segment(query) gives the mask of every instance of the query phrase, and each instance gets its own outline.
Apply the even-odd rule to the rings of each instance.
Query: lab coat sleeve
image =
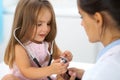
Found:
[[[92,69],[85,71],[84,75],[83,76],[82,80],[120,80],[120,65],[118,61],[120,61],[116,59],[118,59],[117,56],[112,56],[107,59],[101,62],[95,64],[95,65]]]

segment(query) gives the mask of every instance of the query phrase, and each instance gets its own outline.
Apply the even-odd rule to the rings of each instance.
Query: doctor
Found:
[[[104,46],[104,47],[100,53],[98,54],[97,61],[93,68],[89,70],[85,71],[80,69],[75,68],[71,68],[69,69],[69,73],[71,76],[71,80],[74,80],[76,76],[80,79],[83,80],[120,80],[120,0],[77,0],[78,5],[78,9],[79,13],[80,14],[82,19],[82,23],[81,23],[85,30],[88,37],[89,41],[93,43],[97,42],[101,42]]]

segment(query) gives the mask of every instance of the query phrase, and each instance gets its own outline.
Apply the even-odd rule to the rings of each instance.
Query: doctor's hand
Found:
[[[68,78],[63,74],[61,74],[57,75],[57,80],[75,80],[76,76],[76,73],[75,73],[71,74],[72,75]]]
[[[71,77],[70,80],[74,79],[74,77],[76,77],[80,79],[81,79],[84,73],[84,70],[83,69],[73,68],[69,68],[68,71],[70,72],[68,72]]]
[[[67,58],[68,61],[71,61],[73,57],[72,53],[69,51],[68,50],[64,51],[61,55],[62,56],[66,58]]]
[[[72,73],[70,79],[71,80],[75,80],[76,76],[76,73]]]
[[[84,72],[84,70],[75,68],[69,68],[67,75],[68,74],[71,76],[67,77],[66,78],[66,73],[57,75],[57,80],[81,80],[82,76]]]

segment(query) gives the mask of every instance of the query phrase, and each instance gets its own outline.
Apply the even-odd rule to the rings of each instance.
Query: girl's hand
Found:
[[[56,61],[55,59],[51,65],[50,64],[51,73],[54,74],[62,74],[66,72],[67,70],[68,65],[69,67],[69,63],[62,63],[61,64],[60,59],[56,59]]]
[[[72,53],[70,51],[66,50],[65,52],[62,53],[64,54],[60,55],[68,59],[68,61],[71,61],[73,57]]]

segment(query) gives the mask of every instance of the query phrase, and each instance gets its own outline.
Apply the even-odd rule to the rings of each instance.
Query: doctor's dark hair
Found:
[[[51,27],[49,34],[46,36],[45,41],[50,42],[51,42],[55,39],[57,31],[56,25],[55,14],[53,8],[51,4],[48,0],[19,0],[19,2],[18,2],[14,16],[14,19],[12,29],[12,33],[7,47],[5,53],[4,60],[6,64],[8,64],[11,68],[15,59],[15,45],[19,43],[15,40],[15,39],[13,35],[15,29],[19,27],[19,28],[16,32],[16,34],[15,34],[18,39],[23,43],[25,43],[33,38],[33,32],[37,27],[37,22],[39,13],[42,14],[44,14],[45,10],[49,10],[49,11],[51,14],[50,29]]]
[[[111,15],[111,16],[117,24],[119,27],[120,25],[120,0],[77,0],[78,7],[82,9],[82,10],[91,15],[95,14],[96,12],[100,12],[104,11]],[[120,27],[119,28],[120,30]]]

